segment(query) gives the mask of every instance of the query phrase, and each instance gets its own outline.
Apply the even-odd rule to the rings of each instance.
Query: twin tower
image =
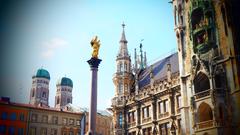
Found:
[[[32,87],[30,93],[30,99],[29,103],[36,106],[47,107],[49,107],[49,89],[50,75],[48,71],[44,69],[38,69],[35,75],[33,76],[32,77]],[[61,109],[66,105],[69,103],[72,103],[72,94],[73,84],[72,80],[66,77],[62,77],[64,78],[59,79],[56,85],[57,89],[55,99],[55,108]]]

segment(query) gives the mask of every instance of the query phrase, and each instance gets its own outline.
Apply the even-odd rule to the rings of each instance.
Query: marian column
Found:
[[[97,105],[97,77],[98,67],[100,63],[103,60],[99,59],[98,58],[98,53],[100,46],[100,40],[97,39],[97,36],[95,36],[91,41],[91,45],[93,49],[92,56],[92,58],[91,59],[87,61],[90,66],[90,67],[92,71],[91,91],[90,105],[89,116],[89,120],[88,135],[95,135],[96,133],[96,123]]]

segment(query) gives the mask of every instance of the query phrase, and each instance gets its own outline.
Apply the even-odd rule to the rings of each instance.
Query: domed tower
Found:
[[[49,97],[49,87],[50,75],[48,71],[44,69],[40,68],[42,69],[38,69],[36,74],[33,76],[32,77],[32,86],[30,94],[30,99],[29,103],[33,105],[48,107],[49,107],[48,103]]]
[[[71,79],[66,77],[62,77],[64,78],[59,79],[59,81],[58,81],[56,86],[57,88],[55,99],[55,108],[61,108],[61,109],[66,105],[69,103],[72,103],[72,93],[73,83]]]
[[[117,71],[114,76],[113,78],[113,82],[115,86],[115,96],[112,101],[112,105],[114,112],[113,111],[114,117],[114,126],[116,129],[115,133],[113,134],[124,134],[124,128],[125,122],[124,124],[125,118],[125,113],[124,111],[125,101],[128,97],[130,94],[130,89],[133,83],[133,76],[131,66],[131,61],[129,53],[128,54],[127,43],[128,43],[125,36],[125,29],[124,31],[125,24],[122,24],[123,29],[121,38],[119,44],[120,42],[120,46],[118,54],[116,59]]]

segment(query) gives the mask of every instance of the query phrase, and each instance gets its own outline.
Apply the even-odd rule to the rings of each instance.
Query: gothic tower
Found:
[[[55,99],[55,108],[63,109],[65,105],[69,104],[67,103],[72,103],[72,92],[73,84],[72,80],[66,77],[62,77],[64,78],[59,79],[59,81],[58,81],[56,86],[57,88]]]
[[[181,112],[182,125],[181,128],[183,134],[236,134],[240,132],[239,125],[240,118],[239,115],[240,98],[239,89],[239,70],[238,66],[239,61],[237,55],[237,44],[233,41],[235,35],[233,34],[234,28],[232,14],[231,16],[233,10],[231,8],[235,6],[228,0],[172,0],[174,10],[175,28],[178,46],[179,63],[181,82],[181,95],[183,96]]]
[[[114,118],[117,118],[114,120],[114,124],[117,129],[115,133],[113,134],[124,134],[125,116],[124,112],[122,108],[124,107],[125,101],[127,97],[130,93],[130,89],[132,85],[133,81],[131,65],[131,61],[129,53],[128,54],[127,43],[128,43],[126,39],[125,32],[125,24],[123,23],[122,25],[123,29],[120,41],[119,40],[120,45],[118,54],[116,60],[117,70],[113,78],[113,82],[115,86],[115,96],[113,99],[112,103],[116,108],[114,112]]]
[[[32,86],[30,94],[30,101],[29,103],[33,105],[41,106],[45,107],[49,107],[49,101],[48,103],[49,97],[49,87],[50,75],[48,71],[44,69],[40,68],[42,69],[38,69],[36,75],[35,74],[32,78]]]

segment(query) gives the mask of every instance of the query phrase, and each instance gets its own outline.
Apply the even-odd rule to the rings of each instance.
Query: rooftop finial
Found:
[[[124,30],[125,26],[124,22],[123,21],[122,26]]]

